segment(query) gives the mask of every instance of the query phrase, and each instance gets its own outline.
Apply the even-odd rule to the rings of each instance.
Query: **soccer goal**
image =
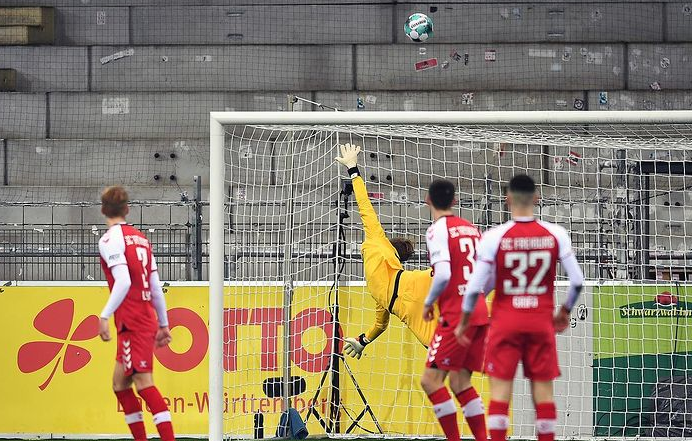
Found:
[[[561,439],[593,439],[635,437],[692,437],[685,400],[692,387],[692,303],[687,298],[692,271],[692,111],[633,112],[212,112],[210,116],[210,440],[274,437],[283,411],[294,408],[312,436],[440,437],[432,409],[418,384],[427,351],[398,317],[392,316],[387,331],[366,347],[361,360],[341,355],[343,338],[363,334],[375,321],[376,304],[365,284],[360,248],[364,230],[345,170],[333,161],[340,143],[363,146],[359,164],[372,202],[388,237],[409,237],[416,245],[415,257],[405,265],[408,270],[427,267],[424,233],[431,220],[424,202],[427,186],[436,176],[453,180],[458,190],[456,210],[484,230],[509,218],[503,195],[508,179],[517,172],[529,173],[539,184],[541,200],[537,215],[567,227],[589,283],[572,315],[571,327],[558,340],[562,377],[555,383],[559,419],[556,434]],[[511,436],[516,439],[534,438],[534,412],[527,384],[517,380],[511,415]],[[488,385],[480,376],[474,383],[487,401]],[[558,296],[565,296],[566,286],[558,282]],[[470,434],[462,421],[463,438]]]

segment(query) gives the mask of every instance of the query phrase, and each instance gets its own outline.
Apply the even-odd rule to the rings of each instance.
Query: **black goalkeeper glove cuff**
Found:
[[[357,166],[356,166],[348,169],[347,171],[349,175],[352,179],[358,176],[361,176],[360,172]]]
[[[364,333],[362,333],[358,338],[359,343],[364,347],[371,342],[366,338],[366,337]]]

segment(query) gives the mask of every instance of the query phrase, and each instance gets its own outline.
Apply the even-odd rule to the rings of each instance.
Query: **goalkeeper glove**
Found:
[[[348,144],[340,145],[341,157],[336,157],[335,160],[348,168],[349,170],[357,167],[357,159],[358,155],[362,148],[359,146]]]
[[[360,359],[363,351],[366,345],[371,342],[365,337],[365,334],[361,334],[357,339],[349,337],[345,338],[344,349],[344,353],[350,356],[355,358]]]

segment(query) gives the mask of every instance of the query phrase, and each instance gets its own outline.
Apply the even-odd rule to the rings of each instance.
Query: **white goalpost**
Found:
[[[556,382],[559,439],[687,437],[685,392],[692,389],[692,335],[686,326],[692,315],[690,258],[692,245],[692,111],[578,112],[214,112],[210,113],[209,310],[209,439],[214,440],[274,437],[282,412],[294,408],[312,436],[406,438],[439,437],[441,433],[418,382],[426,351],[402,321],[392,315],[387,331],[367,346],[360,361],[340,354],[344,336],[358,336],[373,324],[376,304],[365,285],[360,245],[365,238],[358,207],[344,169],[333,161],[340,143],[355,143],[364,147],[359,164],[371,200],[388,237],[407,237],[417,245],[415,257],[404,265],[407,270],[427,267],[424,233],[431,220],[423,203],[429,182],[438,177],[452,179],[458,190],[456,210],[484,230],[509,219],[503,198],[505,182],[515,173],[529,173],[537,182],[542,196],[537,215],[568,228],[588,286],[573,313],[571,328],[557,339],[562,375]],[[515,381],[511,436],[515,439],[533,439],[533,406],[525,381]],[[479,375],[474,381],[485,400],[489,397],[486,381]],[[558,296],[565,295],[565,283],[558,281]]]

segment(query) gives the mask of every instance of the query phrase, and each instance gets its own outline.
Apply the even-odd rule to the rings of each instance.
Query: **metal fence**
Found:
[[[0,280],[33,281],[87,281],[104,279],[99,260],[98,241],[107,229],[100,214],[100,206],[95,204],[57,205],[12,204],[4,206],[4,210],[12,212],[11,219],[0,222]],[[144,231],[154,245],[154,251],[163,279],[173,281],[204,280],[206,272],[206,227],[201,224],[201,214],[205,203],[193,201],[174,203],[160,203],[144,202],[131,204],[131,213],[128,219],[134,226]]]
[[[100,211],[100,206],[95,204],[62,205],[28,204],[5,205],[0,207],[8,216],[0,216],[0,280],[25,281],[92,281],[104,280],[98,253],[98,240],[106,230]],[[207,280],[208,246],[207,202],[194,200],[185,202],[133,202],[128,220],[147,235],[154,245],[154,250],[162,279],[173,281]],[[233,244],[226,251],[226,276],[230,278],[249,278],[260,275],[275,274],[280,277],[279,262],[283,259],[282,248],[277,248],[274,254],[252,252],[250,245],[252,238],[245,237],[234,228],[243,226],[230,223],[228,230],[227,244]],[[587,277],[596,280],[615,278],[617,264],[606,234],[594,223],[589,231],[572,233],[572,240]],[[314,252],[296,250],[295,265],[306,278],[318,278],[333,271],[334,259],[335,226],[324,225],[324,233],[310,245]],[[344,273],[356,278],[363,277],[362,263],[358,246],[362,236],[361,225],[346,225]],[[417,243],[417,252],[407,265],[411,268],[422,268],[428,265],[423,243]],[[650,255],[652,265],[671,266],[669,253],[658,252]],[[413,224],[405,229],[409,237],[423,237],[423,231]],[[388,222],[383,219],[386,232],[402,230],[402,224]],[[654,279],[656,274],[646,274],[642,279]],[[681,280],[687,280],[686,273],[682,271]]]

